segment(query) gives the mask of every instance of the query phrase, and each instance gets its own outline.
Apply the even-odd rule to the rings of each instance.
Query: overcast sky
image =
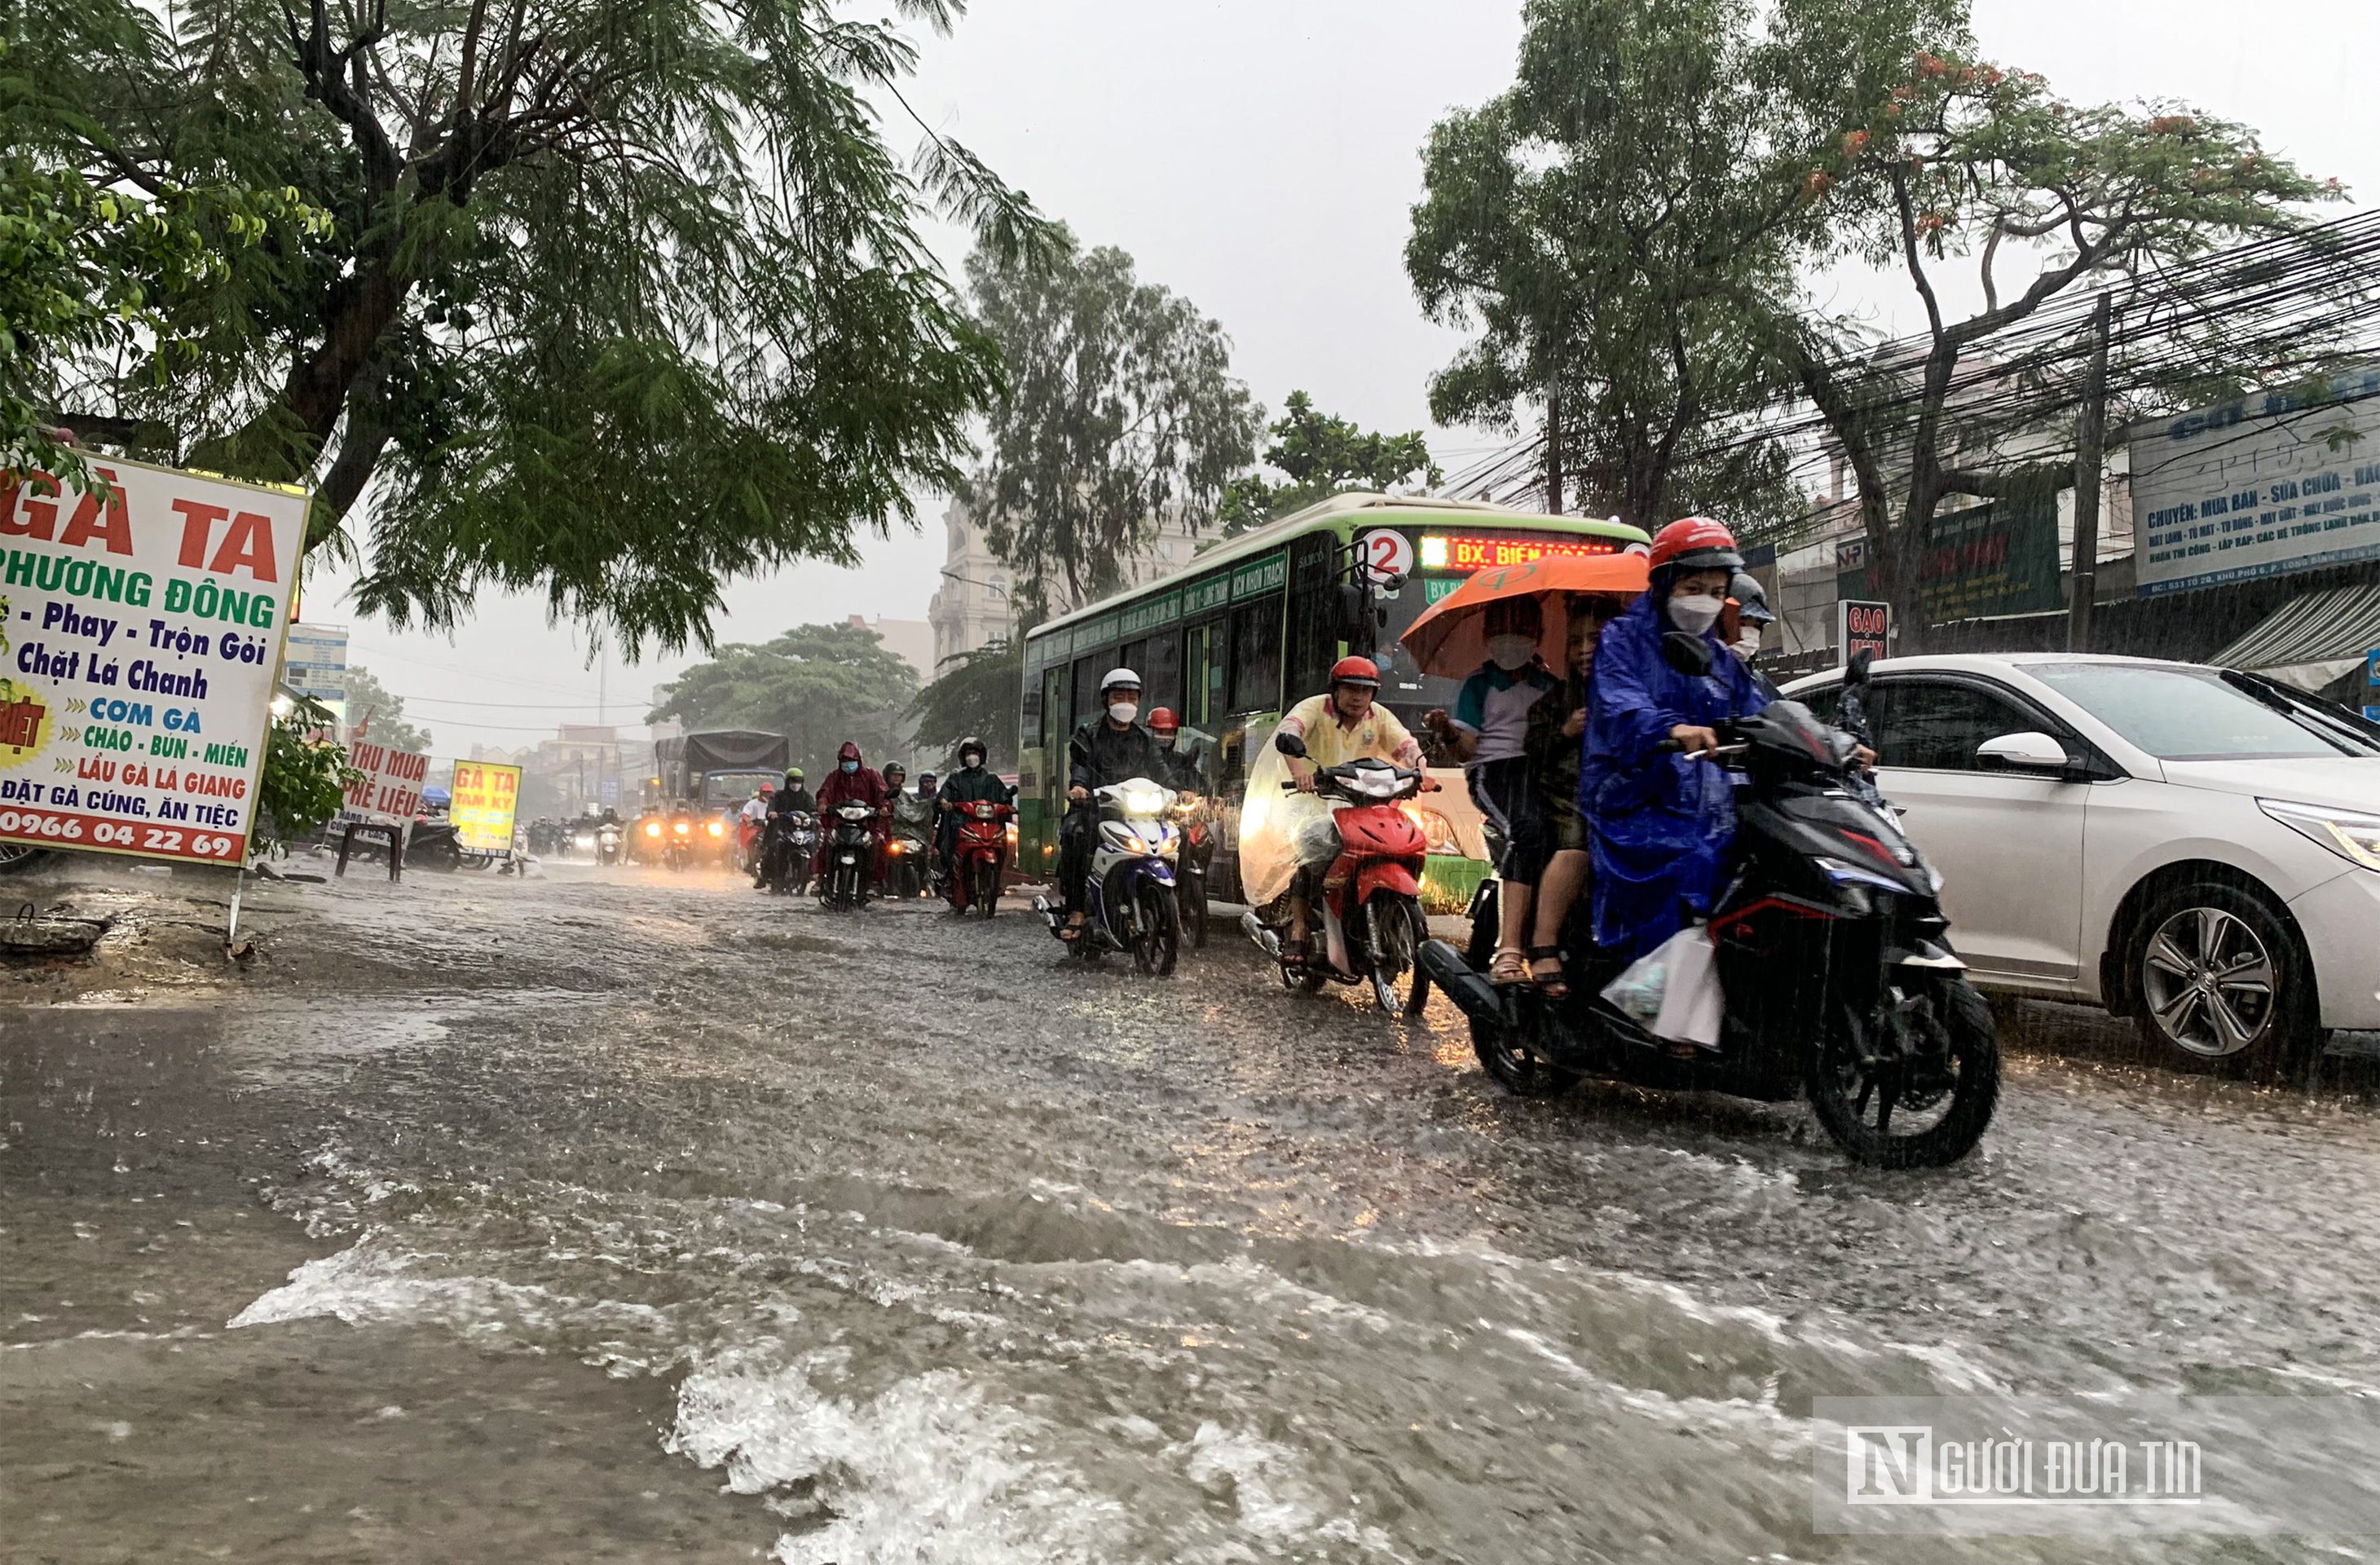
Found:
[[[935,128],[965,142],[1087,242],[1123,246],[1148,278],[1186,295],[1232,334],[1237,371],[1269,409],[1293,388],[1370,428],[1427,426],[1426,380],[1455,341],[1421,319],[1401,270],[1407,210],[1419,194],[1418,147],[1446,109],[1480,103],[1508,85],[1519,35],[1519,0],[1172,0],[1163,6],[1103,0],[978,0],[953,37],[931,42],[908,100]],[[1975,0],[1976,31],[1990,58],[2041,73],[2075,100],[2175,100],[2258,127],[2270,148],[2350,186],[2360,204],[2380,203],[2380,142],[2363,123],[2366,62],[2380,55],[2380,4],[2373,0],[2265,0],[2253,7],[2200,0]],[[440,757],[465,753],[472,741],[515,746],[597,714],[599,672],[587,663],[585,633],[547,625],[538,604],[492,598],[450,642],[352,617],[335,601],[344,582],[310,583],[309,618],[353,625],[355,660],[370,667],[434,734]],[[719,640],[762,640],[790,625],[855,613],[923,619],[942,555],[941,497],[925,497],[923,530],[871,542],[859,570],[807,567],[729,587]],[[627,665],[614,654],[605,681],[613,722],[640,720],[650,690],[693,661],[683,655]],[[1451,471],[1497,445],[1492,434],[1436,431],[1432,451]],[[1888,327],[1907,328],[1898,290],[1840,284]]]

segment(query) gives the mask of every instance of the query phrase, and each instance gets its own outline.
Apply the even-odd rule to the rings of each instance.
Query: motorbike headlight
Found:
[[[689,822],[678,821],[674,824],[673,830],[676,834],[688,835],[691,830]]]
[[[710,835],[715,838],[723,836],[723,824],[716,819],[709,823],[708,830]]]
[[[1164,807],[1165,799],[1162,792],[1155,789],[1133,789],[1123,793],[1122,801],[1125,812],[1135,817],[1145,819],[1160,813]]]
[[[1463,851],[1456,838],[1451,822],[1441,812],[1411,805],[1402,807],[1402,812],[1425,836],[1427,853],[1433,855],[1460,855]]]
[[[2258,805],[2271,818],[2313,841],[2367,869],[2380,870],[2380,817],[2350,811],[2259,798]]]
[[[647,835],[652,837],[659,837],[662,833],[662,828],[659,822],[647,823],[645,830]]]

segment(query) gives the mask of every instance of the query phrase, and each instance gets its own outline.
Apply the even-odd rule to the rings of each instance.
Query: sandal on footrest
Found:
[[[1524,952],[1521,948],[1505,946],[1497,948],[1492,956],[1488,975],[1492,983],[1500,987],[1526,985],[1531,981]]]
[[[1528,978],[1547,1000],[1560,1000],[1567,998],[1569,990],[1565,973],[1561,964],[1562,950],[1556,946],[1532,946],[1525,952],[1528,964]],[[1551,972],[1541,969],[1543,964],[1551,964]]]

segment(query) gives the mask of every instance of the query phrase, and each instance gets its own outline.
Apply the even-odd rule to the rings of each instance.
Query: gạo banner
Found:
[[[0,840],[178,861],[239,865],[247,856],[273,691],[303,538],[309,498],[300,491],[241,483],[127,461],[93,461],[99,485],[80,494],[45,472],[0,472]]]

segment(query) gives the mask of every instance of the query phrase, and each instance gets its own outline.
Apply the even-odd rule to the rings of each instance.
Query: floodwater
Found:
[[[274,890],[256,899],[266,956],[244,976],[152,964],[120,981],[34,976],[0,989],[0,1530],[17,1559],[753,1559],[855,1565],[1085,1561],[2338,1558],[2304,1540],[1875,1540],[1812,1532],[1810,1398],[1888,1393],[2378,1392],[2380,1124],[2363,1090],[2275,1091],[2182,1076],[2140,1062],[2104,1019],[2034,1007],[1991,1134],[1959,1168],[1894,1175],[1848,1166],[1803,1110],[1589,1086],[1555,1103],[1500,1096],[1442,1000],[1415,1024],[1281,989],[1225,926],[1168,981],[1073,966],[1028,914],[958,924],[922,905],[834,916],[728,879],[559,865],[528,882],[464,875]]]

